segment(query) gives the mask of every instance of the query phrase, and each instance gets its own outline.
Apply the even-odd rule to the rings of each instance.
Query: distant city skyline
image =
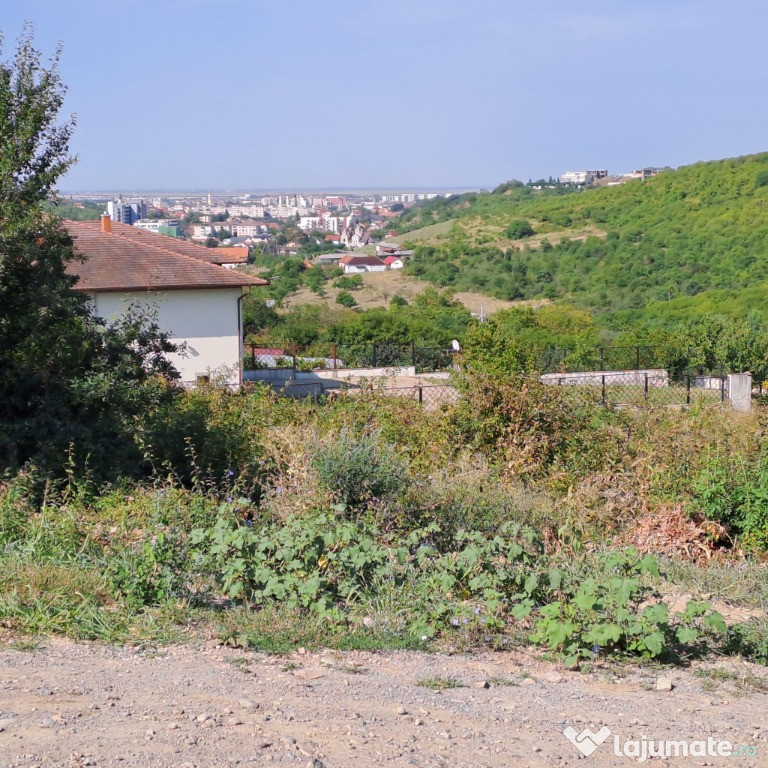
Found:
[[[217,196],[235,195],[239,196],[246,195],[257,196],[272,195],[313,194],[317,195],[338,193],[365,195],[396,192],[409,193],[439,192],[448,193],[458,193],[476,191],[485,188],[478,186],[460,186],[456,187],[428,186],[421,187],[404,185],[388,187],[347,187],[343,186],[312,188],[266,188],[178,189],[163,188],[99,189],[61,189],[60,194],[67,196],[93,195],[103,197],[122,195],[127,198],[145,195],[158,196],[178,195],[197,196],[205,196],[209,194]]]
[[[393,0],[381,5],[338,0],[326,6],[305,0],[283,3],[258,0],[135,0],[130,6],[85,0],[26,0],[2,9],[3,59],[10,59],[25,20],[35,26],[35,43],[46,59],[62,42],[61,75],[69,90],[63,112],[79,115],[72,146],[80,161],[60,182],[61,191],[237,190],[488,189],[506,180],[558,176],[569,169],[606,168],[616,174],[644,166],[676,166],[768,150],[764,129],[768,108],[761,96],[768,55],[763,39],[768,23],[768,6],[761,0],[739,0],[726,4],[712,0],[582,0],[579,4],[555,0],[417,0]]]

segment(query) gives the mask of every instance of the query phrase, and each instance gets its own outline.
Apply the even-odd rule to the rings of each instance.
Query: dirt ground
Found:
[[[151,649],[117,648],[52,640],[31,652],[6,645],[0,652],[0,767],[210,768],[265,765],[340,768],[381,765],[528,768],[583,765],[598,768],[636,764],[628,740],[728,740],[743,756],[729,759],[738,766],[768,766],[768,725],[765,719],[768,684],[766,670],[736,661],[721,662],[715,667],[664,670],[650,666],[600,667],[586,673],[566,671],[525,652],[451,656],[410,652],[329,652],[271,656],[208,644]],[[573,739],[586,728],[607,738],[587,759],[562,733],[571,726]],[[654,766],[724,765],[729,758],[714,756],[652,758]]]
[[[399,270],[390,270],[386,272],[362,274],[363,285],[359,290],[353,291],[353,295],[359,306],[366,310],[375,307],[388,307],[393,296],[397,294],[411,302],[417,294],[421,293],[432,284],[406,274]],[[454,297],[473,313],[479,314],[481,310],[487,316],[498,310],[518,306],[535,306],[546,302],[507,301],[472,292],[457,292]],[[284,300],[284,308],[289,309],[305,304],[326,304],[330,307],[337,307],[336,298],[339,291],[329,283],[326,287],[326,297],[319,297],[304,286]]]

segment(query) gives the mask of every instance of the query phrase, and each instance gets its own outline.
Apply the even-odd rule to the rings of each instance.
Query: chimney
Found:
[[[111,218],[108,214],[104,213],[101,217],[101,228],[102,232],[111,233],[112,229],[111,225],[112,223]]]

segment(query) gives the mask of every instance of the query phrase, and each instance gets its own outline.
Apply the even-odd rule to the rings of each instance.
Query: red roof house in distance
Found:
[[[397,256],[391,255],[383,259],[385,264],[388,269],[401,269],[404,267],[404,263],[402,259]]]
[[[210,250],[216,250],[219,253],[213,254],[214,262],[228,268],[233,268],[237,266],[246,264],[248,263],[249,251],[248,247],[238,246],[220,246]]]
[[[236,388],[242,382],[242,326],[240,304],[245,289],[266,285],[268,281],[225,268],[220,263],[227,255],[214,253],[225,249],[211,249],[113,222],[105,215],[100,222],[65,221],[64,225],[73,239],[75,251],[83,257],[83,262],[69,263],[67,271],[79,278],[73,289],[89,294],[95,314],[108,320],[117,318],[133,305],[145,307],[156,315],[158,323],[182,349],[170,357],[185,384],[192,384],[214,372]]]
[[[342,266],[345,274],[356,273],[386,271],[386,265],[381,259],[375,256],[361,255],[352,255],[340,258],[339,265]]]

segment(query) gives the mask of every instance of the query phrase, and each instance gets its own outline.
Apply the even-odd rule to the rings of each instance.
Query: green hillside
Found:
[[[632,320],[666,324],[717,311],[736,316],[757,313],[768,318],[764,300],[768,282],[768,153],[687,166],[646,181],[632,181],[624,185],[571,192],[562,189],[535,191],[522,185],[506,184],[491,193],[460,196],[413,207],[398,222],[399,240],[408,243],[407,229],[453,222],[432,238],[419,234],[412,238],[416,250],[410,273],[456,290],[477,290],[502,299],[563,299],[610,317],[613,325]]]

